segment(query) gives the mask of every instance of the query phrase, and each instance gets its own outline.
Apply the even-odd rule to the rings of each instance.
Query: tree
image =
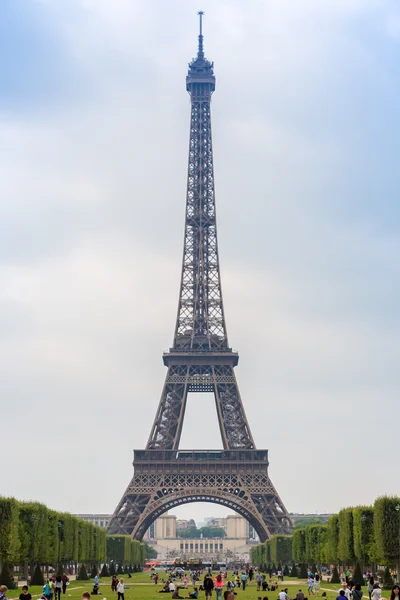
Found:
[[[377,499],[374,504],[374,529],[376,544],[376,549],[379,559],[383,564],[396,565],[397,573],[400,574],[400,497],[393,497],[384,496]]]
[[[386,566],[383,578],[383,588],[388,590],[392,588],[393,584],[393,579],[391,575],[390,570],[388,566]]]
[[[124,574],[124,568],[122,564],[120,565],[118,565],[117,572],[117,574]]]
[[[110,563],[109,572],[110,576],[116,575],[116,571],[114,562],[112,562]]]
[[[90,578],[94,578],[97,574],[98,576],[98,570],[96,564],[97,563],[93,563],[91,573]]]
[[[177,532],[177,537],[187,539],[195,539],[200,538],[200,530],[194,525],[192,526],[188,526],[187,528],[183,529],[179,529]]]
[[[327,526],[325,525],[314,524],[306,527],[305,530],[306,552],[306,560],[311,563],[320,563],[324,562],[327,533]]]
[[[301,563],[300,568],[299,578],[302,579],[306,579],[308,578],[308,574],[307,567],[305,563]]]
[[[327,537],[325,550],[326,554],[326,560],[331,563],[337,563],[338,559],[338,550],[339,528],[339,519],[337,514],[336,514],[329,518],[327,528]]]
[[[271,558],[274,562],[282,563],[287,564],[292,560],[292,536],[288,535],[274,535],[267,542],[270,548]]]
[[[290,573],[290,577],[294,577],[296,578],[298,577],[298,573],[297,568],[295,563],[293,561],[292,567]]]
[[[294,530],[293,535],[292,550],[293,556],[293,560],[299,563],[303,563],[306,559],[306,535],[305,528],[299,528]]]
[[[158,553],[155,548],[154,548],[146,543],[144,544],[145,548],[146,558],[148,559],[152,559],[152,558],[156,559],[158,555]]]
[[[201,535],[205,538],[221,538],[225,537],[225,530],[223,527],[211,526],[204,526],[206,527],[202,527],[199,529],[200,535]]]
[[[339,560],[348,565],[353,563],[355,557],[354,554],[353,520],[353,508],[344,508],[338,514],[339,526],[338,549],[338,556]]]
[[[82,563],[80,566],[77,578],[76,579],[80,581],[85,581],[89,579],[86,568],[86,565]]]
[[[341,582],[338,570],[336,566],[335,565],[332,572],[332,576],[329,583],[340,584]]]
[[[4,561],[12,564],[19,559],[20,541],[18,533],[19,517],[19,504],[14,498],[0,498],[0,563]]]
[[[4,561],[3,564],[0,575],[0,579],[1,585],[4,585],[11,590],[15,589],[16,587],[14,580],[9,569],[9,567],[7,561]]]
[[[109,571],[106,563],[104,563],[101,570],[100,575],[100,577],[110,577],[110,575],[111,575]]]
[[[37,564],[33,575],[31,579],[30,584],[31,585],[43,586],[44,584],[44,578],[43,573],[39,565],[40,564]]]
[[[286,564],[283,570],[283,575],[287,577],[289,576],[289,569],[287,564]]]
[[[352,582],[355,584],[365,585],[365,583],[361,570],[359,562],[357,562],[352,578]]]
[[[354,547],[354,553],[357,560],[361,562],[362,565],[373,562],[375,542],[374,537],[374,510],[372,507],[364,506],[359,506],[353,509],[353,525]]]

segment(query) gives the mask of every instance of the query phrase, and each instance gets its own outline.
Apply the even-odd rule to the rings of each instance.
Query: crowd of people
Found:
[[[203,578],[202,571],[192,571],[188,574],[182,570],[168,573],[161,581],[157,572],[153,572],[150,576],[155,584],[161,583],[161,589],[157,592],[171,594],[172,600],[198,600],[200,591],[204,592],[205,600],[212,600],[215,590],[215,600],[235,600],[239,590],[246,590],[247,584],[255,579],[257,591],[272,592],[271,600],[305,600],[305,593],[300,589],[291,599],[287,587],[279,589],[279,583],[271,578],[268,580],[265,574],[250,567],[240,571],[235,569],[229,578],[228,572],[221,571],[214,575],[208,570]],[[50,577],[43,586],[42,600],[61,600],[61,593],[65,594],[69,581],[68,575]],[[351,576],[347,572],[346,577],[337,593],[336,600],[363,600],[363,593],[361,585],[352,583]],[[320,576],[309,571],[307,582],[307,596],[319,596],[321,585],[321,580]],[[382,590],[379,584],[369,572],[367,590],[370,600],[382,600]],[[124,580],[113,574],[111,582],[111,591],[117,593],[117,600],[125,600],[124,594],[125,590]],[[96,574],[92,593],[86,592],[82,593],[82,600],[90,600],[92,595],[99,594],[99,579]],[[24,585],[18,600],[32,600],[32,596],[29,591],[28,586]],[[389,600],[400,600],[400,586],[397,584],[393,586]],[[0,585],[0,600],[7,600],[7,586]],[[259,596],[256,600],[269,600],[268,596]],[[193,588],[192,591],[188,591],[189,577]],[[321,597],[326,597],[326,590],[322,592]],[[283,582],[283,575],[279,580]]]

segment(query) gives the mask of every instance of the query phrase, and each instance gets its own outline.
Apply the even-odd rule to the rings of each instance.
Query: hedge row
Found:
[[[105,530],[70,514],[58,512],[49,509],[42,504],[34,502],[20,502],[12,498],[0,497],[0,562],[5,562],[11,565],[21,564],[33,561],[40,565],[62,563],[70,561],[77,562],[103,562],[106,558],[106,535]]]
[[[384,497],[377,498],[373,507],[365,506],[344,509],[330,518],[327,525],[321,524],[313,524],[295,529],[292,536],[274,536],[265,543],[257,546],[252,549],[251,557],[253,564],[266,566],[272,562],[277,563],[288,564],[291,560],[299,564],[305,563],[312,564],[318,563],[331,564],[341,563],[348,565],[354,564],[358,561],[364,565],[378,563],[396,567],[400,574],[400,497]]]
[[[145,555],[145,544],[136,540],[132,540],[129,536],[123,535],[114,535],[112,536],[107,536],[107,561],[126,566],[130,565],[136,568],[141,568],[144,564],[146,556]]]

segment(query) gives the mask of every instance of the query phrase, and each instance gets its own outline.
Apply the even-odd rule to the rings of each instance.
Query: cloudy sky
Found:
[[[202,0],[71,0],[2,0],[0,26],[0,321],[1,494],[42,501],[54,508],[76,512],[112,512],[131,477],[132,449],[145,447],[166,375],[160,355],[171,344],[176,314],[183,232],[190,99],[184,89],[187,64],[197,51],[197,9],[205,10],[205,54],[215,62],[217,85],[212,107],[220,252],[225,305],[230,343],[241,355],[236,375],[257,447],[270,449],[270,477],[291,512],[335,511],[350,504],[371,503],[378,494],[400,492],[398,470],[400,291],[399,184],[400,8],[395,0]],[[181,447],[221,447],[212,397],[191,395]],[[176,514],[194,518],[227,512],[215,506],[189,505]]]

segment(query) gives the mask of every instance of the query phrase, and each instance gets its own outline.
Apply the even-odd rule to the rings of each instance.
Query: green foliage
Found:
[[[352,582],[355,584],[365,585],[365,584],[361,569],[359,562],[357,562],[352,578]]]
[[[338,551],[339,529],[339,518],[336,514],[329,518],[327,528],[327,537],[325,549],[326,557],[327,562],[333,563],[337,562],[338,558]]]
[[[386,589],[391,589],[393,585],[393,579],[392,577],[388,566],[386,566],[383,578],[383,588]]]
[[[194,526],[190,526],[184,529],[179,529],[177,532],[177,537],[187,539],[195,539],[200,537],[200,532],[195,525]]]
[[[318,524],[326,524],[326,520],[321,517],[306,517],[302,518],[299,518],[295,519],[295,524],[294,529],[301,528],[305,529],[304,528],[309,525]]]
[[[283,575],[287,577],[289,576],[289,570],[288,565],[285,565],[284,569],[283,570]]]
[[[323,562],[325,557],[325,548],[328,531],[327,530],[327,525],[323,525],[313,524],[305,528],[306,556],[306,560],[310,562]]]
[[[110,577],[111,574],[108,568],[106,563],[104,563],[101,570],[100,575],[100,577]]]
[[[339,527],[338,547],[338,551],[337,555],[340,561],[346,564],[351,564],[354,560],[354,548],[353,525],[353,508],[345,508],[338,513]]]
[[[306,560],[306,532],[304,528],[299,528],[294,530],[293,535],[292,551],[293,555],[293,560],[300,564]]]
[[[338,570],[336,566],[335,565],[332,572],[332,576],[330,580],[330,583],[336,584],[340,584],[341,582]]]
[[[114,562],[111,562],[109,569],[110,576],[116,575],[116,571]]]
[[[400,562],[400,510],[396,509],[400,506],[400,498],[384,496],[377,499],[374,504],[374,531],[376,543],[376,548],[379,560],[384,563],[389,563]]]
[[[290,573],[290,577],[298,578],[298,571],[295,563],[293,561],[292,567]]]
[[[301,563],[300,567],[299,578],[302,579],[307,579],[308,575],[307,567],[305,563]]]
[[[0,575],[0,583],[1,585],[5,585],[11,590],[15,589],[16,586],[11,574],[7,561],[4,561]]]
[[[151,546],[150,546],[146,543],[143,545],[145,546],[145,550],[146,558],[148,559],[152,559],[152,558],[156,559],[158,554],[158,552]]]
[[[37,564],[33,575],[31,579],[30,585],[34,585],[43,586],[44,584],[44,576],[39,564]]]
[[[200,527],[200,534],[205,538],[221,538],[225,537],[225,529],[222,527],[210,526]]]
[[[374,510],[372,507],[364,506],[360,506],[353,509],[353,523],[354,551],[355,557],[363,564],[373,562],[374,556]]]
[[[268,540],[267,544],[270,548],[270,552],[271,558],[274,562],[285,563],[289,563],[292,559],[292,536],[288,535],[274,535]]]
[[[85,581],[89,579],[87,572],[86,566],[83,562],[80,566],[78,574],[76,579],[80,581]]]
[[[9,561],[12,563],[17,562],[19,554],[20,542],[18,534],[19,512],[19,504],[14,498],[0,498],[0,561]]]
[[[205,526],[199,529],[194,525],[188,527],[184,529],[179,529],[177,532],[177,537],[185,539],[197,539],[201,537],[209,539],[210,538],[222,538],[226,536],[224,528],[220,527],[212,526]]]
[[[97,563],[93,563],[91,573],[90,578],[94,578],[97,574],[98,576],[98,570],[96,564]]]
[[[124,574],[124,568],[122,564],[120,565],[118,565],[117,572],[117,574]]]

